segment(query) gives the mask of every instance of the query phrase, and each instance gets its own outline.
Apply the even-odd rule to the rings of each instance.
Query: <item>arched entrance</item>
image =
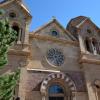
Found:
[[[41,91],[40,89],[42,96],[42,100],[74,100],[73,97],[74,92],[75,94],[76,88],[74,82],[72,81],[70,77],[62,73],[54,73],[49,75],[43,80],[43,81],[41,85]]]
[[[54,85],[49,86],[48,93],[49,94],[48,97],[49,100],[64,100],[64,90],[61,86],[57,84],[52,84]]]

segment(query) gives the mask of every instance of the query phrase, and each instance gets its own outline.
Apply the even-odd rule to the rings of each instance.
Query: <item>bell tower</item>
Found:
[[[100,29],[89,19],[91,18],[86,18],[85,20],[78,25],[77,26],[79,42],[80,45],[81,55],[80,63],[84,63],[82,62],[87,63],[100,64],[100,58],[99,60],[100,52],[100,34],[99,36]]]
[[[84,73],[84,74],[86,81],[87,89],[89,100],[99,100],[100,98],[100,30],[90,19],[90,18],[83,16],[78,16],[80,17],[73,18],[69,23],[67,28],[77,40],[79,43],[80,49],[80,53],[79,62],[81,66],[80,68]]]
[[[0,8],[4,10],[5,13],[4,14],[2,17],[3,18],[8,18],[11,26],[17,33],[17,37],[16,41],[14,45],[14,47],[16,50],[20,48],[21,49],[22,49],[27,46],[29,41],[29,25],[32,17],[29,12],[27,8],[24,4],[22,0],[4,0],[2,3],[1,1]],[[23,45],[23,48],[22,47]]]
[[[11,71],[15,71],[19,66],[20,68],[20,78],[19,84],[20,85],[16,86],[14,94],[14,98],[16,98],[16,100],[20,98],[22,100],[26,100],[24,99],[25,95],[25,87],[22,87],[26,84],[24,84],[26,81],[26,77],[22,77],[25,75],[26,75],[26,67],[29,57],[30,53],[29,48],[29,25],[31,21],[32,16],[31,16],[29,11],[25,5],[24,4],[22,0],[5,0],[1,2],[0,3],[0,9],[3,9],[4,11],[4,13],[1,17],[0,15],[0,19],[4,19],[7,18],[9,19],[9,23],[13,29],[17,32],[17,38],[13,45],[11,46],[9,51],[8,54],[8,60],[9,60],[7,65],[4,70],[7,71],[9,69]],[[10,65],[10,69],[9,67]]]
[[[83,23],[85,24],[80,24],[80,26],[78,32],[80,47],[81,52],[80,57],[80,64],[81,64],[83,68],[82,69],[84,72],[86,80],[87,87],[89,98],[89,100],[99,100],[100,96],[100,86],[95,84],[97,79],[99,82],[100,80],[100,76],[99,78],[100,74],[100,34],[99,36],[100,29],[88,18],[84,20]]]

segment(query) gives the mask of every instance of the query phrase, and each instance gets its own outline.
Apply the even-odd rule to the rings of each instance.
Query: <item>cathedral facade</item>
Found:
[[[21,69],[19,82],[17,86],[16,87],[14,94],[14,100],[18,98],[21,100],[100,100],[100,30],[90,19],[90,18],[83,16],[79,16],[71,19],[67,25],[66,29],[54,18],[47,23],[35,30],[36,31],[29,32],[29,27],[32,17],[29,11],[22,1],[23,0],[5,0],[1,2],[0,3],[0,9],[2,9],[6,12],[1,16],[0,15],[0,19],[6,18],[6,16],[9,20],[10,24],[13,29],[17,31],[18,35],[18,37],[16,41],[10,49],[8,53],[8,58],[9,62],[1,71],[0,69],[0,74],[7,74],[14,71],[19,67]]]

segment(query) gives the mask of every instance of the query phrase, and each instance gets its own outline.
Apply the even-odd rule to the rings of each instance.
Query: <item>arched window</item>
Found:
[[[11,27],[17,32],[17,36],[16,43],[18,41],[19,29],[19,28],[16,24]]]
[[[97,54],[98,48],[97,46],[97,42],[95,38],[92,38],[91,41],[91,43],[94,55],[95,54]]]
[[[64,92],[63,88],[59,85],[57,84],[53,84],[55,85],[51,85],[48,90],[49,98],[49,100],[64,100]]]
[[[93,53],[91,45],[91,42],[88,37],[87,39],[86,37],[85,42],[86,50],[91,53]]]
[[[89,52],[95,54],[93,55],[100,54],[100,50],[99,43],[95,38],[88,39],[90,38],[86,38],[85,40],[86,50]]]
[[[16,42],[18,42],[16,43],[21,42],[22,34],[22,27],[21,29],[17,23],[13,23],[12,27],[17,33],[17,37]]]
[[[10,18],[16,18],[16,13],[12,12],[10,12],[9,15]]]
[[[49,87],[49,94],[55,94],[60,93],[64,93],[64,92],[61,86],[57,85],[53,85]]]
[[[18,34],[19,32],[19,27],[17,25],[13,25],[12,27]]]

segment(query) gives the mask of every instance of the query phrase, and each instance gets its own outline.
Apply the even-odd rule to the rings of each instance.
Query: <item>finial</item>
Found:
[[[54,16],[52,16],[52,19],[56,19],[56,17]]]

